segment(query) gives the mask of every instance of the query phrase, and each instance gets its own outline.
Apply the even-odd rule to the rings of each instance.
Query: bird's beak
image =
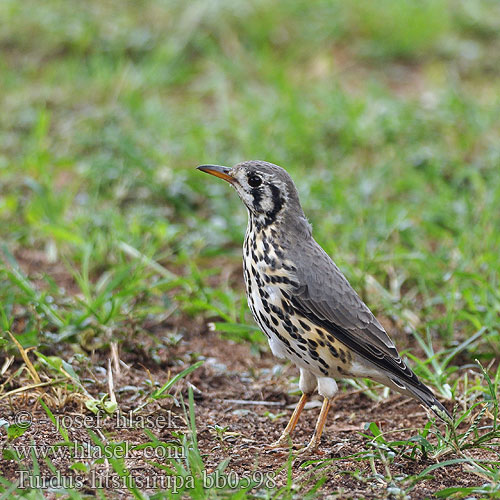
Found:
[[[197,169],[225,180],[232,184],[236,182],[235,178],[230,175],[232,169],[228,167],[215,165],[202,165],[197,167]]]

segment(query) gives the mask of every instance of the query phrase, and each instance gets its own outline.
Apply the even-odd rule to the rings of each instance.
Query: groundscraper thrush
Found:
[[[314,450],[318,445],[332,399],[338,390],[335,378],[362,377],[370,378],[406,395],[411,396],[430,408],[440,417],[450,414],[400,357],[393,343],[382,326],[351,286],[337,266],[313,238],[311,227],[303,212],[295,185],[287,172],[279,166],[263,161],[245,161],[231,168],[213,165],[202,165],[197,169],[228,181],[235,189],[248,210],[249,216],[243,251],[243,265],[248,303],[255,320],[267,337],[272,353],[277,357],[290,359],[300,370],[299,386],[302,396],[280,439],[271,446],[280,446],[286,444],[310,395],[316,388],[324,400],[312,439],[304,451]]]

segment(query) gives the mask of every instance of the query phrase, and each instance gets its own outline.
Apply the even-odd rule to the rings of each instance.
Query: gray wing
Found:
[[[312,237],[305,240],[300,240],[289,246],[288,251],[293,262],[300,263],[296,270],[296,287],[292,290],[291,301],[293,307],[313,323],[324,328],[340,341],[369,362],[375,365],[404,393],[411,394],[434,411],[441,419],[445,414],[451,419],[450,413],[435,397],[431,390],[421,382],[400,357],[393,343],[382,326],[357,294],[339,269]]]
[[[289,249],[291,260],[296,263],[300,263],[296,271],[297,286],[292,295],[292,305],[314,323],[325,328],[340,341],[364,358],[383,369],[410,383],[420,385],[417,377],[406,365],[399,355],[393,343],[381,325],[351,286],[340,270],[313,238],[298,242]]]

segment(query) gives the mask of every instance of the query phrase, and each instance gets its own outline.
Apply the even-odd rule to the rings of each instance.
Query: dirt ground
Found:
[[[75,487],[91,495],[100,487],[113,497],[129,498],[130,494],[119,479],[108,460],[100,460],[115,443],[126,442],[131,446],[143,444],[141,449],[123,449],[124,463],[140,489],[152,492],[159,488],[174,491],[184,485],[171,479],[165,456],[180,457],[176,449],[165,447],[163,456],[151,442],[153,438],[168,443],[190,433],[182,402],[188,402],[188,387],[193,389],[198,444],[207,474],[217,478],[217,468],[227,460],[226,475],[247,485],[251,479],[262,487],[281,487],[286,486],[289,462],[299,498],[325,476],[318,492],[319,498],[388,498],[384,464],[373,460],[374,471],[369,460],[355,460],[354,454],[368,451],[365,425],[374,422],[393,441],[413,437],[428,421],[426,410],[414,401],[393,393],[377,403],[353,387],[340,391],[330,411],[319,450],[310,456],[290,455],[290,449],[271,449],[268,445],[279,437],[288,420],[299,397],[297,368],[273,357],[267,348],[255,355],[247,343],[235,343],[212,331],[207,321],[189,319],[179,314],[159,324],[143,325],[144,333],[120,344],[116,356],[104,356],[105,349],[87,355],[91,359],[80,364],[73,358],[72,363],[78,368],[83,386],[96,400],[113,392],[122,416],[95,415],[86,408],[81,394],[64,385],[22,391],[7,398],[0,396],[0,418],[12,423],[27,421],[32,424],[23,435],[9,442],[5,428],[0,425],[0,475],[10,480],[19,480],[24,487],[40,487],[49,499],[58,486]],[[428,498],[445,487],[481,485],[481,479],[458,464],[433,470],[430,478],[419,482],[409,495],[412,499]],[[51,275],[69,291],[75,288],[72,278],[60,264],[49,265],[35,252],[20,252],[16,256],[23,269],[38,287],[43,288],[42,271]],[[58,447],[59,453],[49,455],[56,473],[42,456],[38,458],[42,483],[29,472],[33,470],[32,450],[47,450],[64,439],[38,401],[41,395],[58,421],[67,429],[70,446]],[[312,435],[321,404],[317,395],[307,405],[293,434],[294,447],[306,444]],[[204,364],[179,382],[169,391],[173,396],[149,404],[135,415],[129,412],[145,402],[153,390],[199,359]],[[436,462],[429,459],[412,460],[396,455],[389,469],[393,477],[415,475]],[[15,361],[0,378],[0,384],[6,384],[5,392],[32,384],[27,372],[16,373],[22,363]],[[414,354],[423,356],[411,337],[403,334],[389,319],[380,318],[401,349],[411,348]],[[67,360],[73,355],[69,346],[55,345],[41,350],[47,355],[57,355]],[[230,270],[234,287],[242,286],[240,269]],[[22,456],[25,469],[7,451],[13,449]],[[99,454],[89,431],[103,444]],[[113,366],[112,384],[110,389],[109,366]],[[472,455],[486,457],[480,450]],[[458,458],[451,454],[440,460]],[[160,348],[154,338],[163,339]]]
[[[289,364],[282,365],[267,352],[257,356],[251,353],[249,346],[222,339],[204,324],[193,322],[176,345],[157,352],[157,363],[150,360],[146,338],[143,352],[128,352],[125,344],[118,355],[124,363],[119,374],[115,373],[113,383],[119,407],[124,415],[144,400],[149,380],[162,384],[171,376],[198,359],[204,360],[204,364],[176,385],[175,396],[147,406],[139,415],[153,419],[150,426],[133,421],[139,428],[121,424],[115,418],[97,419],[82,404],[60,389],[58,398],[51,397],[62,409],[52,408],[54,414],[66,424],[71,442],[90,443],[87,426],[109,441],[125,440],[137,444],[150,442],[142,427],[149,427],[161,441],[171,441],[176,432],[186,433],[186,421],[180,400],[187,401],[188,386],[193,387],[198,441],[208,473],[213,473],[223,460],[229,460],[226,471],[243,480],[254,479],[264,486],[282,486],[286,484],[289,449],[273,450],[266,446],[279,437],[299,397],[288,393],[297,386],[291,383],[297,375],[295,367]],[[322,497],[330,495],[340,498],[382,498],[387,496],[386,485],[373,479],[368,482],[364,478],[371,475],[369,461],[352,459],[334,460],[318,470],[313,460],[337,459],[367,450],[366,439],[361,434],[366,423],[375,422],[382,431],[402,429],[388,436],[389,440],[412,437],[427,421],[425,409],[413,401],[394,394],[377,404],[358,390],[349,389],[340,393],[330,412],[319,450],[316,454],[294,458],[291,463],[293,477],[312,486],[323,475],[327,478],[319,490]],[[16,449],[25,450],[31,443],[40,449],[63,440],[31,391],[0,401],[0,415],[10,422],[23,411],[28,413],[33,421],[31,428],[15,442]],[[61,475],[60,481],[69,481],[69,477],[90,494],[97,484],[114,490],[114,494],[127,497],[127,491],[112,483],[117,477],[106,462],[94,467],[93,480],[67,467],[76,461],[67,453],[51,459]],[[433,471],[434,478],[420,482],[411,493],[411,498],[429,498],[432,493],[445,487],[478,484],[478,477],[468,472],[459,464]],[[148,459],[161,463],[165,457],[145,456],[144,449],[127,452],[125,463],[140,486],[176,487],[164,482],[165,473],[148,463]],[[294,444],[305,444],[312,434],[321,403],[318,398],[307,406],[293,435]],[[94,380],[88,379],[88,389],[96,398],[106,392],[110,385],[104,369],[107,360],[96,358],[92,362]],[[433,463],[430,459],[413,461],[397,456],[390,467],[392,474],[417,474]],[[0,474],[11,480],[21,477],[17,461],[4,459],[0,463]],[[0,449],[8,448],[6,432],[0,431]],[[42,476],[53,477],[44,461],[40,460]],[[375,462],[378,473],[384,474],[383,464]],[[157,483],[144,483],[145,478],[157,478]],[[89,463],[88,456],[83,454],[82,463]]]

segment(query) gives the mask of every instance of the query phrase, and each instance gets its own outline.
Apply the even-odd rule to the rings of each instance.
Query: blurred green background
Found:
[[[24,345],[43,344],[51,351],[61,340],[97,347],[162,322],[164,312],[221,317],[236,334],[253,332],[241,285],[226,269],[238,273],[246,214],[235,194],[224,185],[195,171],[195,165],[206,163],[232,164],[247,159],[265,159],[287,168],[296,182],[317,239],[334,258],[371,307],[397,324],[452,347],[478,331],[482,332],[470,346],[476,356],[488,359],[499,354],[500,142],[500,3],[494,0],[266,1],[262,0],[144,1],[3,0],[0,4],[0,237],[3,262],[0,266],[0,318],[2,329],[14,331]],[[234,323],[249,324],[240,331]]]
[[[167,394],[178,373],[205,355],[192,341],[213,342],[214,334],[207,335],[207,322],[213,322],[222,337],[250,343],[255,355],[268,349],[247,308],[241,273],[241,250],[246,222],[245,209],[229,186],[194,169],[202,163],[232,164],[256,158],[280,164],[292,174],[316,237],[385,326],[418,375],[450,406],[458,404],[458,420],[443,438],[428,426],[409,441],[386,445],[375,422],[365,429],[363,445],[357,431],[349,434],[339,454],[359,454],[359,465],[330,465],[335,477],[327,489],[350,473],[363,493],[402,497],[422,480],[425,493],[460,482],[475,473],[480,497],[498,490],[498,455],[478,455],[498,445],[498,402],[500,342],[500,8],[499,0],[85,0],[1,0],[0,5],[0,400],[13,411],[12,397],[42,380],[57,386],[43,389],[45,400],[64,409],[85,399],[89,409],[142,407]],[[269,359],[252,358],[244,376],[256,387],[272,387],[277,395],[296,390],[288,371],[263,375]],[[228,454],[222,439],[232,414],[220,410],[210,442],[209,460]],[[106,399],[113,390],[107,363],[111,351],[133,367],[117,384],[118,403]],[[6,332],[10,330],[24,347],[34,346],[30,379],[19,350]],[[242,397],[243,385],[216,372],[216,384],[226,384],[229,397]],[[291,454],[286,467],[278,457],[276,465],[288,478],[288,498],[303,494],[292,482]],[[446,484],[427,483],[432,469],[467,462],[446,472]],[[408,460],[397,454],[392,477],[389,467],[400,444],[422,450]],[[381,397],[369,382],[349,382],[377,402]],[[348,405],[340,409],[358,424],[370,417]],[[296,481],[310,481],[301,464],[294,462]],[[449,494],[470,498],[475,488],[451,489]],[[474,363],[477,358],[492,374],[493,383]],[[199,493],[192,498],[221,497],[218,491]],[[3,449],[4,466],[18,467]],[[385,477],[386,486],[400,485],[404,490],[380,489]],[[7,496],[16,488],[1,479]],[[497,459],[479,467],[479,456]],[[191,468],[204,463],[191,455]],[[463,452],[474,448],[474,461]],[[19,406],[30,404],[31,391]]]

